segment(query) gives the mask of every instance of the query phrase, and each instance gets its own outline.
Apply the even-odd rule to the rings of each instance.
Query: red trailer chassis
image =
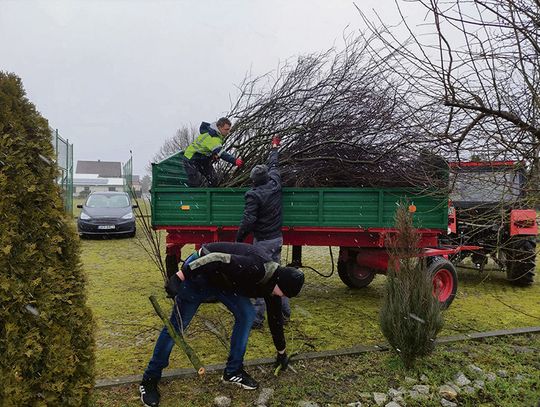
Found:
[[[397,229],[389,228],[282,227],[284,245],[293,245],[292,266],[302,267],[301,246],[336,246],[340,248],[338,263],[338,274],[345,284],[353,288],[365,287],[371,282],[376,274],[383,274],[387,272],[389,257],[386,248],[388,237],[397,233]],[[454,267],[447,258],[463,250],[472,252],[481,248],[477,246],[439,246],[438,238],[444,231],[437,229],[416,229],[420,236],[419,246],[422,250],[420,256],[425,257],[429,260],[434,286],[434,291],[442,304],[448,306],[454,298],[457,287],[457,275]],[[187,244],[200,245],[204,243],[220,241],[235,241],[237,226],[167,226],[155,228],[167,230],[166,248],[168,272],[175,272],[181,259],[181,248]]]

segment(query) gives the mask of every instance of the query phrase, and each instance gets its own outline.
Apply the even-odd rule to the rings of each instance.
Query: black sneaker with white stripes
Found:
[[[240,369],[239,371],[233,374],[229,374],[224,371],[222,378],[223,383],[229,383],[234,384],[248,390],[256,390],[259,386],[258,382],[253,379],[244,369]]]
[[[139,386],[140,398],[144,406],[149,407],[159,407],[160,395],[158,389],[158,385],[159,379],[149,378],[151,379],[143,379]]]

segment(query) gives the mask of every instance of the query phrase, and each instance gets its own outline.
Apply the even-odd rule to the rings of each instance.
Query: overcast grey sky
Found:
[[[75,159],[88,160],[127,161],[131,149],[134,156],[134,174],[144,174],[146,165],[165,140],[184,124],[198,125],[202,120],[211,121],[226,113],[235,94],[235,87],[249,70],[258,75],[277,68],[278,62],[296,55],[325,50],[335,44],[340,45],[344,29],[355,31],[361,27],[361,18],[350,0],[192,0],[87,0],[83,1],[27,0],[0,0],[0,70],[13,72],[22,78],[29,98],[62,136],[74,144]],[[373,9],[390,20],[397,18],[393,0],[357,0],[357,5],[367,12]]]

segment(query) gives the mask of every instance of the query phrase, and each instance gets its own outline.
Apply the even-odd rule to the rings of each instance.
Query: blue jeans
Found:
[[[175,299],[175,306],[171,315],[170,320],[174,328],[179,332],[184,332],[203,301],[212,296],[225,305],[234,314],[234,324],[231,339],[230,351],[225,370],[229,374],[237,373],[242,368],[250,331],[253,323],[255,312],[249,298],[241,296],[212,287],[208,286],[203,277],[193,280],[185,281]],[[168,330],[164,326],[155,345],[153,355],[143,376],[144,379],[154,378],[161,379],[162,370],[168,366],[170,354],[174,345],[174,341],[169,334]]]
[[[254,238],[253,245],[263,249],[271,258],[275,262],[280,263],[281,259],[281,250],[283,242],[282,236],[274,239],[257,241],[259,240],[255,239]],[[253,303],[255,310],[255,324],[261,324],[264,322],[266,309],[266,304],[263,298],[256,298]],[[285,318],[290,319],[291,311],[288,297],[281,297],[282,303],[282,313]]]

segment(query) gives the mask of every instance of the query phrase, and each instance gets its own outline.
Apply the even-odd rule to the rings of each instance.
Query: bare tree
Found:
[[[193,126],[184,125],[178,129],[173,137],[166,139],[162,146],[161,146],[159,150],[154,156],[151,162],[156,163],[178,152],[183,150],[188,147],[199,134],[196,128]],[[148,163],[146,170],[151,173],[151,163]]]
[[[151,185],[151,177],[148,175],[144,175],[141,181],[142,193],[148,193],[150,189]]]
[[[510,158],[527,161],[529,170],[530,188],[538,193],[540,137],[539,113],[540,109],[540,64],[540,3],[536,0],[451,0],[447,1],[427,0],[410,1],[424,7],[427,12],[427,23],[421,28],[411,26],[404,16],[402,23],[411,36],[406,40],[399,40],[387,25],[371,21],[360,11],[369,29],[369,34],[380,41],[370,41],[369,53],[381,56],[381,68],[387,72],[389,78],[399,77],[409,94],[401,100],[413,106],[424,124],[427,114],[434,119],[425,130],[441,143],[445,143],[453,157],[458,160],[480,154],[490,160]],[[433,29],[426,33],[426,27]]]
[[[380,69],[386,71],[388,80],[396,84],[396,78],[400,78],[400,103],[409,105],[418,123],[427,124],[424,131],[446,151],[448,159],[457,161],[481,158],[489,163],[498,160],[514,160],[523,164],[517,169],[525,171],[528,182],[522,189],[514,173],[505,174],[501,166],[481,171],[457,172],[454,194],[464,202],[458,209],[460,231],[454,236],[457,243],[479,244],[484,248],[472,254],[473,263],[482,271],[487,262],[487,255],[492,256],[498,265],[506,269],[509,279],[517,284],[528,285],[532,283],[535,272],[535,241],[532,232],[514,235],[510,234],[511,209],[537,207],[540,201],[539,185],[540,179],[540,120],[540,2],[536,0],[415,0],[396,3],[401,13],[403,3],[419,5],[427,11],[426,23],[420,27],[412,27],[402,11],[402,25],[410,35],[405,41],[395,35],[395,30],[380,20],[374,23],[359,9],[368,28],[369,46],[367,50],[373,58],[380,57]],[[527,221],[534,224],[534,215]]]
[[[457,243],[478,243],[485,248],[472,259],[482,270],[488,254],[507,270],[511,281],[530,284],[534,275],[534,240],[530,235],[514,236],[509,229],[512,208],[529,208],[538,204],[540,133],[539,118],[539,37],[540,5],[538,1],[513,0],[501,2],[497,0],[416,0],[399,3],[413,3],[427,10],[426,21],[422,26],[412,27],[402,13],[402,26],[409,34],[408,38],[397,35],[395,27],[371,21],[360,11],[368,28],[355,39],[347,38],[344,50],[308,55],[286,64],[274,73],[257,78],[248,78],[240,87],[240,96],[229,115],[237,118],[229,143],[246,161],[244,172],[222,167],[224,185],[235,186],[248,184],[249,168],[264,161],[269,141],[274,134],[283,135],[281,161],[285,184],[289,186],[418,186],[431,188],[434,181],[447,181],[445,177],[429,177],[446,172],[443,164],[434,154],[459,163],[480,157],[487,162],[512,160],[520,162],[529,182],[522,191],[513,174],[481,173],[466,174],[473,197],[485,190],[483,205],[469,206],[461,223],[466,229],[456,235]],[[457,176],[450,178],[456,183],[460,182]],[[522,199],[524,190],[529,199]]]

